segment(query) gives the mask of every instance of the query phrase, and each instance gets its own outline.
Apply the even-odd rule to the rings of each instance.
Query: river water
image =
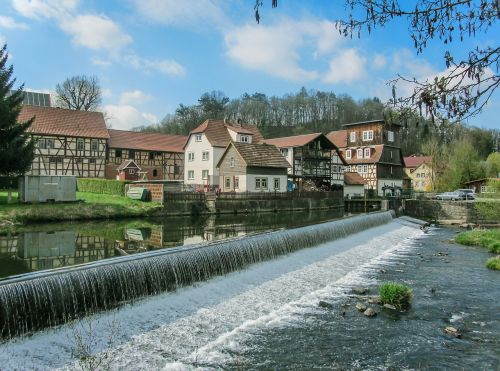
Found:
[[[118,310],[89,317],[83,320],[0,344],[0,369],[71,369],[98,365],[103,368],[120,369],[283,369],[465,369],[496,370],[500,368],[500,280],[497,272],[487,270],[483,265],[489,253],[476,248],[468,248],[450,243],[455,231],[448,229],[432,229],[428,235],[418,229],[394,221],[347,237],[300,251],[170,293],[160,295],[132,303]],[[380,312],[373,318],[367,318],[358,313],[350,291],[353,286],[367,286],[374,292],[381,281],[405,282],[413,288],[414,297],[408,313],[396,313],[375,308]],[[461,329],[462,339],[457,339],[444,334],[443,328],[450,325]],[[319,300],[330,302],[333,308],[318,307]]]

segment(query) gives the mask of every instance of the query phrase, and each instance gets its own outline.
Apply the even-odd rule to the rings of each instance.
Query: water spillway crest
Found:
[[[0,281],[0,337],[7,338],[66,322],[82,316],[113,308],[135,299],[164,292],[172,291],[244,268],[256,263],[267,261],[292,252],[342,238],[371,228],[389,223],[394,216],[389,212],[359,216],[305,227],[274,232],[210,244],[147,253],[88,264],[81,266],[25,275]]]

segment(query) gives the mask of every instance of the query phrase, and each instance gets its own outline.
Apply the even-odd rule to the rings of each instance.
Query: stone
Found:
[[[460,226],[460,228],[463,228],[468,229],[469,228],[469,224],[467,223],[462,223]]]
[[[348,303],[342,303],[341,306],[343,308],[349,307],[351,305]]]
[[[365,304],[361,303],[357,303],[356,305],[356,309],[357,307],[358,311],[363,312],[367,309],[367,306]]]
[[[368,299],[368,303],[373,304],[381,304],[382,302],[380,296],[372,296]]]
[[[320,300],[318,304],[319,307],[328,309],[332,309],[333,307],[334,306],[330,303],[322,300]]]
[[[446,328],[445,326],[444,332],[449,335],[453,336],[457,338],[461,338],[461,334],[459,330],[456,328],[451,326],[447,326]]]
[[[383,305],[384,308],[392,310],[396,310],[397,308],[393,305],[387,303]]]
[[[379,272],[381,273],[385,273],[388,272],[384,269],[380,269]]]
[[[369,290],[367,288],[361,287],[354,287],[351,289],[354,294],[362,295],[366,294]]]
[[[368,317],[372,317],[377,315],[376,311],[372,308],[368,307],[363,313],[364,315]]]

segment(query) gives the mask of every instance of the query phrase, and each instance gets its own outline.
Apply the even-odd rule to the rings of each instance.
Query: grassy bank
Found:
[[[479,246],[487,248],[491,253],[500,253],[500,229],[493,229],[489,230],[469,231],[458,234],[455,239],[457,243],[464,245],[471,246]]]
[[[24,204],[18,203],[17,193],[13,192],[13,202],[7,205],[7,192],[0,192],[0,230],[10,228],[11,223],[24,224],[42,222],[71,221],[77,220],[108,219],[129,218],[143,216],[151,216],[159,213],[162,208],[161,204],[154,202],[143,202],[119,196],[81,192],[77,192],[77,198],[79,201],[75,203],[44,204]]]

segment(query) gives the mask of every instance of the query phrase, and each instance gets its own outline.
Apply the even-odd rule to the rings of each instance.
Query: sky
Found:
[[[17,82],[24,84],[27,91],[53,92],[57,84],[74,75],[94,75],[98,77],[103,93],[103,107],[113,128],[126,129],[158,122],[166,115],[174,113],[179,104],[192,105],[204,92],[221,91],[231,99],[257,92],[272,96],[281,96],[299,91],[301,87],[350,95],[356,99],[378,97],[386,101],[392,92],[387,82],[399,74],[410,77],[431,78],[445,70],[443,55],[446,49],[459,58],[476,46],[497,45],[500,28],[498,24],[488,32],[446,47],[438,42],[433,42],[419,55],[415,52],[405,21],[398,21],[354,39],[341,37],[334,27],[334,20],[347,16],[342,1],[320,0],[311,1],[279,0],[279,8],[271,9],[271,0],[263,0],[260,25],[255,22],[253,0],[0,0],[0,45],[6,42]],[[485,128],[500,128],[500,93],[497,91],[482,114],[468,120],[468,124]],[[403,95],[410,87],[399,86],[398,93]]]

